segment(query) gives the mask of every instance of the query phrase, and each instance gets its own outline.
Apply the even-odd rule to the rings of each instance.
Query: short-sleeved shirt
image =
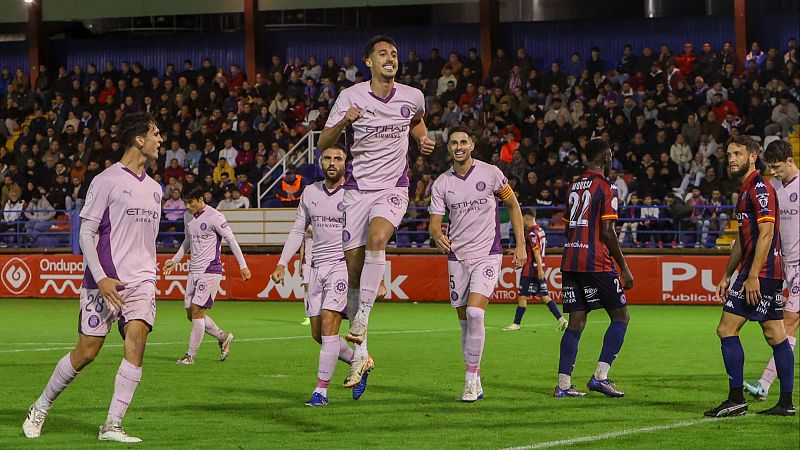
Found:
[[[760,233],[758,225],[767,222],[774,223],[774,232],[765,262],[758,276],[761,278],[782,279],[781,256],[781,246],[779,204],[775,190],[756,169],[747,177],[739,188],[739,197],[736,207],[736,212],[739,228],[739,240],[742,251],[742,257],[738,268],[739,276],[749,277],[756,251],[756,246]]]
[[[540,252],[542,259],[542,270],[545,266],[544,260],[546,243],[546,235],[543,229],[538,224],[534,224],[526,233],[526,249],[528,260],[522,270],[521,276],[537,276],[538,268],[534,252]]]
[[[601,172],[593,170],[586,170],[578,181],[571,185],[567,209],[564,220],[568,229],[567,238],[562,259],[561,270],[575,272],[612,272],[616,271],[607,247],[602,240],[602,222],[608,220],[618,220],[618,209],[617,186],[608,181]]]
[[[780,233],[783,263],[787,266],[795,266],[800,265],[800,175],[797,175],[787,183],[783,183],[773,178],[772,180],[777,196],[780,209]]]
[[[191,241],[190,251],[191,257],[189,264],[189,273],[204,273],[219,274],[223,273],[223,266],[221,260],[221,248],[223,238],[233,239],[233,233],[224,215],[210,206],[206,206],[203,210],[195,215],[187,211],[184,216],[184,220],[187,236]]]
[[[497,167],[475,159],[473,165],[464,176],[458,175],[452,167],[436,179],[433,183],[431,201],[429,209],[430,214],[443,215],[449,210],[450,224],[448,234],[451,244],[450,260],[464,260],[502,253],[499,214],[499,200],[505,200],[514,195],[505,176]]]
[[[138,175],[119,162],[106,169],[93,179],[87,191],[85,204],[79,216],[83,219],[99,223],[97,249],[101,266],[108,277],[118,280],[127,285],[135,285],[156,279],[156,239],[158,232],[161,213],[162,190],[160,185],[145,173]],[[97,289],[97,284],[87,266],[84,274],[83,287],[89,289]]]
[[[351,106],[362,110],[362,117],[353,123],[346,131],[346,148],[348,153],[344,188],[370,191],[409,186],[407,157],[411,119],[418,113],[424,114],[424,98],[422,92],[415,88],[396,83],[390,94],[385,98],[380,98],[373,93],[368,81],[353,85],[340,93],[331,111],[325,127],[333,127],[344,117]]]
[[[324,181],[320,181],[308,186],[302,194],[293,230],[306,230],[308,225],[312,225],[313,244],[311,250],[311,265],[315,267],[332,262],[344,260],[344,255],[342,247],[342,234],[344,227],[344,191],[341,185],[332,191],[327,188]]]

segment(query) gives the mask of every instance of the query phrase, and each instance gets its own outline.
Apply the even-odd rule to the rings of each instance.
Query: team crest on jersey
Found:
[[[757,197],[759,203],[762,208],[766,208],[768,205],[769,194],[758,194]]]
[[[486,267],[483,272],[484,276],[488,279],[493,279],[495,275],[495,270],[491,267]]]
[[[343,212],[345,210],[345,206],[343,202],[339,202],[337,206],[337,210],[341,212]]]
[[[405,118],[409,118],[411,115],[411,110],[407,105],[403,105],[401,108],[401,115]]]
[[[94,197],[93,193],[92,192],[88,192],[86,196],[85,203],[86,206],[88,206],[92,204]]]
[[[343,280],[339,280],[336,282],[334,287],[337,294],[342,294],[346,292],[348,287],[347,281]]]
[[[776,307],[780,307],[784,306],[784,297],[782,296],[783,295],[779,293],[775,296],[774,301],[774,305],[775,303]],[[769,298],[765,296],[764,299],[768,299]]]
[[[349,242],[351,238],[351,234],[346,230],[345,229],[342,233],[342,238],[343,242]]]
[[[475,186],[476,190],[480,191],[484,191],[486,188],[487,187],[485,182],[481,181],[478,181]]]
[[[796,202],[798,199],[798,193],[794,192],[796,193],[792,193],[789,198],[790,202]]]
[[[91,328],[95,328],[99,326],[100,322],[100,319],[98,315],[91,315],[88,320],[88,324]]]
[[[400,207],[401,203],[401,199],[399,195],[393,194],[388,197],[389,202],[395,207]]]
[[[202,223],[200,226],[200,229],[205,231],[207,228],[208,227],[206,223]]]
[[[153,197],[156,203],[160,203],[161,199],[161,195],[157,192],[154,192],[153,195]]]
[[[197,291],[201,293],[206,291],[206,284],[204,283],[199,283],[197,287]]]
[[[791,294],[794,296],[800,295],[800,285],[794,285],[791,290]]]

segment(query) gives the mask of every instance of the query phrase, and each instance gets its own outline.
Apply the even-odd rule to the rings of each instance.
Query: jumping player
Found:
[[[565,232],[567,238],[562,259],[563,309],[568,316],[568,326],[561,341],[558,381],[554,397],[582,397],[586,393],[577,391],[570,381],[577,354],[580,337],[586,323],[588,313],[596,309],[604,308],[612,321],[605,334],[596,371],[587,384],[588,390],[599,392],[611,397],[623,397],[624,393],[618,390],[608,376],[611,365],[622,347],[629,320],[624,291],[632,288],[634,280],[621,251],[614,227],[618,214],[617,187],[608,181],[604,174],[612,161],[612,154],[607,142],[600,139],[591,139],[586,150],[587,170],[570,188],[567,225]],[[612,261],[612,257],[621,271],[622,282]]]
[[[87,193],[85,205],[81,212],[80,243],[86,268],[80,294],[78,340],[75,349],[61,358],[43,392],[31,407],[23,424],[24,434],[29,438],[39,438],[42,426],[53,403],[81,371],[95,359],[115,321],[124,340],[124,356],[117,371],[112,399],[105,424],[99,429],[98,440],[134,443],[142,440],[126,434],[121,424],[141,378],[143,359],[147,338],[155,322],[156,240],[161,212],[162,189],[160,185],[145,173],[145,167],[158,157],[158,150],[163,139],[153,117],[146,113],[134,113],[122,117],[119,137],[126,150],[120,161],[105,170],[92,180]]]
[[[729,138],[727,145],[730,175],[741,180],[736,210],[739,227],[739,237],[734,243],[725,273],[716,290],[717,297],[724,302],[723,313],[716,331],[721,340],[722,354],[729,380],[729,394],[727,399],[718,406],[704,413],[707,417],[724,417],[747,414],[748,406],[743,394],[744,376],[744,351],[739,338],[739,331],[748,320],[759,321],[766,341],[772,346],[777,375],[781,382],[780,398],[777,405],[758,414],[792,416],[797,414],[792,402],[794,370],[794,355],[785,331],[783,319],[781,249],[779,202],[774,188],[764,179],[756,168],[759,151],[759,144],[747,136]],[[738,276],[732,284],[730,279],[734,271],[738,269]]]
[[[359,307],[356,315],[350,317],[350,329],[346,339],[363,346],[356,347],[356,356],[345,384],[346,388],[354,386],[371,367],[366,347],[368,320],[386,265],[385,248],[405,214],[408,202],[408,157],[409,135],[415,140],[422,154],[431,154],[435,143],[427,137],[427,129],[424,120],[424,97],[421,90],[394,82],[398,67],[398,51],[395,41],[387,36],[375,36],[366,43],[364,57],[371,74],[370,81],[359,83],[344,90],[339,94],[318,141],[319,148],[324,150],[334,145],[345,131],[348,154],[344,199],[344,210],[346,217],[342,238],[349,278],[348,302]]]
[[[769,144],[763,156],[774,177],[771,181],[776,192],[780,209],[780,236],[782,252],[783,272],[786,287],[788,291],[788,299],[784,306],[784,325],[790,345],[793,351],[796,345],[798,327],[800,326],[800,213],[798,209],[800,194],[800,171],[794,162],[791,145],[784,141],[778,140]],[[770,388],[777,376],[774,358],[771,358],[759,381],[753,384],[745,383],[745,388],[760,401],[766,400]]]
[[[188,251],[191,255],[184,304],[187,314],[187,318],[192,324],[188,349],[185,355],[175,362],[181,365],[190,365],[194,363],[196,353],[206,332],[217,340],[221,350],[220,361],[225,361],[229,353],[230,345],[235,335],[221,330],[206,312],[213,306],[222,278],[221,245],[223,240],[231,249],[239,265],[242,279],[246,281],[251,278],[251,274],[238,243],[223,214],[204,202],[205,188],[197,187],[187,193],[184,198],[187,210],[184,215],[185,231],[185,239],[175,255],[163,265],[163,273],[168,276]]]
[[[469,128],[459,126],[452,129],[448,139],[448,149],[454,165],[434,181],[430,207],[429,233],[439,249],[448,255],[448,266],[451,304],[456,310],[462,330],[462,350],[466,367],[465,383],[461,399],[465,402],[473,402],[483,397],[480,375],[480,366],[485,340],[484,316],[499,277],[502,260],[502,248],[500,244],[499,211],[499,199],[507,205],[517,244],[514,254],[514,263],[518,269],[525,264],[527,257],[520,206],[506,178],[497,167],[473,159],[474,139]],[[442,218],[448,210],[450,215],[450,225],[447,236],[442,233]]]
[[[527,208],[522,211],[523,221],[526,231],[526,237],[525,242],[528,261],[521,271],[520,280],[518,305],[513,323],[502,330],[505,331],[518,331],[521,327],[521,322],[526,310],[529,297],[537,298],[547,305],[550,311],[558,322],[557,330],[562,331],[566,329],[567,321],[562,315],[555,302],[550,298],[545,275],[544,255],[546,246],[546,234],[536,222],[536,214],[535,209]]]
[[[320,162],[326,180],[309,185],[302,194],[295,222],[284,246],[279,262],[271,276],[275,284],[283,281],[287,264],[300,247],[308,226],[312,226],[313,244],[308,292],[305,299],[306,314],[310,319],[313,338],[321,345],[316,387],[306,406],[325,406],[328,402],[327,390],[335,368],[337,359],[349,364],[353,362],[354,352],[339,334],[343,311],[347,309],[348,275],[343,253],[341,236],[344,219],[343,207],[344,195],[343,189],[346,154],[343,149],[335,146],[322,151]],[[358,399],[364,392],[369,371],[365,371],[353,392],[353,398]],[[373,366],[372,361],[368,361],[368,367]]]

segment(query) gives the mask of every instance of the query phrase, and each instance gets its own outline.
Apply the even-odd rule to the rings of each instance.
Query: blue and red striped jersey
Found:
[[[561,267],[561,271],[580,272],[612,272],[616,270],[606,246],[602,241],[602,222],[606,220],[618,220],[618,209],[617,186],[609,182],[601,172],[593,170],[586,170],[578,181],[572,184],[569,195],[568,206],[568,218],[563,218],[568,228],[567,237]]]
[[[767,222],[774,222],[774,232],[765,263],[759,274],[760,278],[775,279],[782,279],[779,205],[775,189],[772,185],[765,180],[757,169],[747,177],[739,188],[739,197],[736,207],[736,212],[739,228],[739,236],[742,253],[742,257],[738,269],[740,276],[748,276],[751,270],[756,251],[756,245],[760,234],[758,225]]]
[[[546,266],[544,261],[546,242],[546,236],[545,232],[538,224],[534,224],[526,233],[526,248],[528,260],[522,270],[521,276],[532,277],[536,277],[538,271],[534,252],[540,252],[542,259],[542,270]]]

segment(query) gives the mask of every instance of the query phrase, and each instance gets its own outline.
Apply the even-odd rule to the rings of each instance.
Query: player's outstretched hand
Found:
[[[118,309],[121,309],[123,305],[123,300],[118,291],[118,287],[125,287],[124,283],[110,277],[106,277],[98,282],[98,289],[106,303],[111,305]]]
[[[522,268],[525,264],[527,260],[527,254],[526,247],[523,245],[516,247],[514,253],[513,261],[517,269]]]
[[[743,285],[746,295],[746,300],[749,305],[758,305],[761,301],[762,298],[760,290],[760,283],[758,277],[748,277],[745,281]]]
[[[357,120],[362,117],[362,110],[359,108],[354,106],[349,108],[342,120],[349,126]]]
[[[383,300],[384,298],[387,294],[387,290],[383,281],[381,281],[377,293],[377,297],[376,295],[377,300]]]
[[[431,155],[435,147],[435,142],[426,136],[424,136],[420,139],[419,144],[420,152],[424,155]]]
[[[441,234],[434,239],[436,245],[438,249],[444,253],[449,253],[451,250],[451,244],[449,238],[443,234]]]
[[[626,267],[622,272],[623,289],[626,290],[633,288],[634,284],[634,278],[629,268]]]
[[[250,279],[251,277],[251,272],[249,268],[245,267],[240,269],[242,280],[246,281]]]
[[[271,280],[272,279],[274,283],[279,284],[283,282],[285,274],[285,267],[281,265],[278,265],[274,270],[271,276]]]
[[[167,260],[164,264],[162,271],[165,276],[171,274],[173,270],[176,265],[176,262],[172,260]]]
[[[716,300],[720,303],[724,302],[727,295],[728,285],[729,287],[730,277],[724,277],[717,286],[716,291]]]

